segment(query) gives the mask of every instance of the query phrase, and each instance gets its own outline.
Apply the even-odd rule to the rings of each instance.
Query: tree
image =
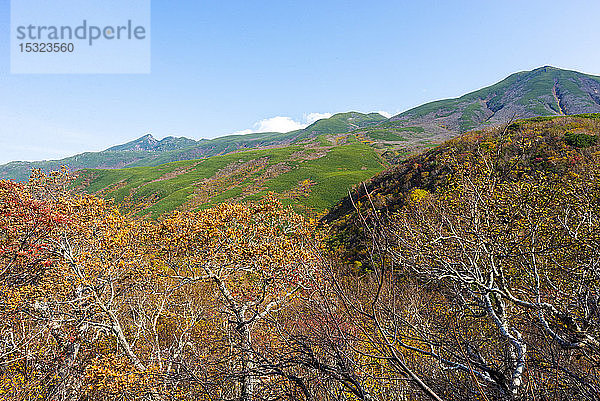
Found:
[[[304,219],[272,198],[254,205],[225,205],[199,212],[176,213],[160,222],[152,222],[121,213],[115,206],[93,196],[72,194],[68,189],[68,176],[63,172],[50,175],[38,173],[26,184],[0,181],[0,241],[3,327],[1,332],[0,389],[18,399],[41,398],[65,399],[126,397],[160,399],[188,397],[199,399],[227,398],[256,399],[257,388],[263,380],[266,387],[274,374],[255,363],[262,343],[273,343],[264,321],[274,317],[318,279],[318,240],[313,221]]]
[[[172,279],[177,280],[183,285],[198,283],[211,283],[214,298],[213,305],[227,330],[227,336],[231,343],[232,352],[227,357],[232,359],[227,365],[232,367],[230,378],[241,377],[237,397],[242,400],[253,400],[261,380],[269,377],[269,372],[260,373],[255,356],[263,341],[269,342],[273,339],[258,337],[270,335],[261,325],[267,318],[271,318],[294,299],[309,290],[309,286],[318,279],[319,252],[314,222],[305,219],[288,208],[284,208],[272,197],[254,205],[225,204],[197,213],[177,213],[161,222],[156,228],[156,237],[161,240],[157,247],[157,255],[167,266]]]
[[[413,192],[411,200],[394,218],[386,235],[387,246],[385,250],[398,274],[408,274],[426,287],[434,287],[442,295],[432,307],[444,310],[424,313],[447,323],[446,327],[415,327],[411,332],[419,332],[417,346],[409,345],[401,334],[393,340],[404,348],[436,360],[450,368],[461,370],[472,376],[474,385],[491,389],[490,396],[506,399],[525,397],[528,390],[543,396],[548,391],[542,383],[548,378],[547,368],[556,375],[555,390],[559,398],[580,397],[596,400],[599,376],[597,372],[600,331],[598,307],[600,292],[598,277],[600,213],[600,176],[591,166],[597,165],[595,159],[577,170],[562,174],[546,170],[523,169],[517,164],[508,170],[498,168],[500,151],[491,146],[462,158],[455,154],[445,160],[456,172],[448,186],[434,194]],[[410,329],[409,320],[403,319],[402,326]],[[456,326],[449,325],[451,319],[456,319]]]

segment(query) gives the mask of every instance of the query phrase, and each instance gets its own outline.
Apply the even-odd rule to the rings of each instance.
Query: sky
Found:
[[[296,0],[253,1],[151,0],[151,74],[10,74],[10,0],[0,0],[0,161],[57,159],[85,151],[98,151],[152,132],[156,139],[171,135],[197,139],[260,131],[289,131],[339,111],[379,112],[392,115],[429,101],[457,96],[497,82],[512,73],[547,65],[600,75],[600,23],[600,1],[507,0],[499,1],[429,1],[386,1]]]

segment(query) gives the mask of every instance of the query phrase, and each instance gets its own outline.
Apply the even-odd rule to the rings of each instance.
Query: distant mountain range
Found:
[[[200,159],[250,149],[288,146],[292,144],[300,144],[320,135],[333,135],[352,133],[362,142],[370,145],[389,162],[395,163],[412,154],[469,130],[501,124],[513,119],[540,116],[565,115],[600,112],[600,77],[546,66],[530,71],[515,73],[498,83],[454,99],[435,101],[419,106],[388,119],[377,113],[364,114],[355,112],[342,113],[317,121],[306,128],[286,133],[273,132],[226,136],[210,140],[204,139],[198,141],[186,138],[169,137],[159,140],[147,135],[125,144],[114,146],[102,152],[87,152],[59,160],[32,162],[13,162],[0,166],[0,178],[26,180],[32,168],[51,170],[66,165],[75,170],[91,168],[100,169],[111,169],[142,166],[155,166],[174,161]]]
[[[186,138],[167,137],[161,140],[157,140],[150,134],[145,135],[133,141],[120,145],[115,146],[100,152],[87,152],[59,160],[27,162],[20,161],[12,162],[0,166],[0,178],[20,180],[26,180],[29,176],[31,169],[38,168],[45,170],[54,170],[65,164],[73,171],[89,168],[104,169],[116,169],[128,167],[155,166],[175,161],[200,159],[247,149],[266,148],[274,146],[285,146],[312,138],[322,134],[330,134],[341,133],[376,125],[386,121],[385,117],[377,113],[366,114],[354,112],[336,114],[329,118],[317,121],[305,128],[285,133],[269,132],[240,135],[231,135],[209,140],[208,139],[194,140]]]
[[[150,152],[165,151],[183,149],[197,145],[199,141],[197,141],[183,137],[174,137],[170,136],[159,140],[155,139],[151,134],[147,134],[133,141],[120,145],[114,146],[106,150],[106,152],[133,151],[152,151]]]

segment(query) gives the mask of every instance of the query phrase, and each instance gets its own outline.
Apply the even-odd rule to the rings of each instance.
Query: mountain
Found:
[[[373,113],[365,114],[354,112],[349,112],[347,113],[338,113],[329,118],[318,120],[304,129],[305,133],[310,135],[319,134],[332,134],[348,132],[357,129],[372,126],[376,126],[388,120],[378,113]]]
[[[127,151],[160,151],[175,150],[190,147],[196,145],[198,142],[194,140],[183,137],[177,137],[169,136],[159,141],[150,134],[149,134],[130,142],[120,145],[114,146],[106,150],[110,152]]]
[[[155,166],[175,161],[205,158],[246,149],[260,148],[276,146],[285,146],[312,138],[322,134],[332,134],[348,132],[353,129],[372,126],[386,121],[386,118],[376,113],[365,114],[356,112],[336,114],[329,118],[316,121],[306,128],[285,133],[267,132],[242,135],[231,135],[209,140],[205,139],[197,141],[183,137],[177,138],[170,136],[158,141],[150,133],[128,143],[115,146],[100,152],[88,152],[58,160],[31,162],[17,161],[0,166],[0,179],[12,179],[20,181],[27,179],[32,169],[39,168],[46,171],[59,169],[61,165],[66,165],[73,171],[87,168],[116,169],[128,167]]]
[[[75,185],[79,190],[114,200],[126,210],[154,217],[175,209],[186,210],[204,208],[223,202],[258,200],[271,191],[285,204],[291,204],[298,210],[306,214],[315,215],[332,206],[354,185],[385,169],[389,164],[381,158],[373,147],[359,141],[353,135],[333,136],[322,134],[310,139],[286,146],[248,150],[213,156],[209,158],[173,162],[153,167],[139,167],[107,170],[87,169],[78,171]]]
[[[51,170],[67,164],[74,171],[87,168],[98,168],[109,169],[144,166],[155,166],[175,161],[200,159],[245,150],[297,144],[321,135],[333,135],[350,134],[371,147],[389,162],[395,164],[400,162],[408,156],[422,152],[466,131],[498,125],[519,118],[600,112],[600,77],[546,66],[529,71],[518,72],[491,86],[469,93],[458,98],[430,102],[396,115],[389,120],[377,113],[364,114],[356,112],[340,113],[313,123],[306,128],[286,133],[257,133],[245,135],[231,135],[210,140],[204,139],[197,141],[191,139],[170,137],[158,140],[148,135],[122,145],[114,146],[104,151],[84,153],[60,160],[36,162],[13,162],[0,166],[0,178],[26,180],[32,168]]]
[[[380,221],[403,207],[416,190],[425,193],[433,193],[447,185],[455,171],[450,167],[449,160],[475,159],[492,148],[496,153],[496,169],[529,172],[533,171],[548,172],[561,175],[576,171],[578,165],[600,151],[600,114],[584,114],[573,116],[549,116],[516,121],[507,126],[491,128],[467,133],[447,141],[433,149],[408,158],[400,164],[391,167],[356,186],[323,216],[322,221],[331,227],[331,245],[335,248],[350,250],[347,258],[356,260],[365,256],[366,248],[361,244],[363,219],[376,219]],[[356,209],[357,205],[360,210],[360,217]]]
[[[450,136],[470,130],[501,124],[516,118],[526,118],[538,116],[565,115],[600,112],[600,77],[546,66],[529,71],[515,73],[495,84],[457,98],[430,102],[392,117],[391,120],[411,126],[419,126],[439,136]]]

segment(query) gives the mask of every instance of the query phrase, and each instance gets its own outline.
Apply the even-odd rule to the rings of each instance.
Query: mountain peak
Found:
[[[515,118],[526,118],[538,116],[552,116],[600,112],[600,77],[563,69],[547,65],[528,71],[518,72],[495,84],[464,95],[460,97],[427,103],[392,117],[392,121],[425,127],[438,135],[446,137],[470,130],[504,123]]]
[[[154,150],[154,148],[159,141],[155,139],[151,133],[148,133],[143,136],[139,138],[121,145],[113,146],[105,151],[149,151]]]

